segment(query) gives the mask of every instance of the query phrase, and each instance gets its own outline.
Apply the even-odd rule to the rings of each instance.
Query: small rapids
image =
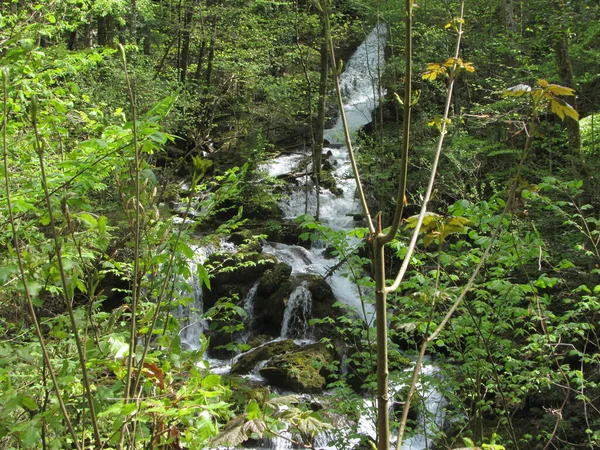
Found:
[[[382,25],[370,33],[346,65],[345,70],[340,77],[340,84],[344,94],[345,110],[349,126],[354,132],[371,121],[371,111],[376,107],[381,93],[377,82],[383,63],[383,53],[387,31]],[[262,253],[275,255],[279,262],[288,264],[292,270],[292,276],[317,275],[325,276],[337,300],[356,312],[364,321],[371,325],[374,318],[374,307],[369,304],[362,304],[358,289],[344,264],[326,256],[326,252],[321,244],[308,249],[300,246],[265,241]],[[341,119],[333,127],[325,132],[325,136],[331,147],[324,149],[331,172],[340,191],[335,194],[326,189],[322,189],[319,200],[320,208],[320,223],[333,230],[344,232],[356,227],[355,216],[360,213],[360,205],[355,196],[356,186],[346,148],[342,146],[343,139]],[[313,308],[311,294],[305,282],[299,282],[287,300],[280,337],[275,341],[290,338],[302,343],[311,340],[311,330],[309,324]],[[423,381],[419,389],[423,412],[418,417],[420,434],[404,441],[403,450],[423,450],[430,447],[432,434],[443,422],[443,408],[444,400],[441,394],[431,383]],[[309,177],[300,177],[290,196],[279,204],[284,219],[295,219],[307,211],[313,215],[316,210],[317,200]],[[183,325],[180,335],[183,343],[197,348],[200,337],[206,329],[202,316],[203,309],[201,288],[194,288],[192,306],[186,311],[180,311]],[[302,164],[307,168],[304,154],[281,155],[264,167],[273,178],[300,173]],[[358,433],[374,439],[376,435],[374,416],[376,407],[371,399],[364,399],[362,411],[367,411],[358,422]],[[254,303],[258,287],[257,282],[242,301],[246,313],[245,324],[249,330],[257,314]],[[267,440],[260,440],[255,448],[282,450],[293,448],[288,435]],[[329,444],[332,440],[332,433],[324,433],[316,438],[316,448],[330,450],[341,449]],[[228,373],[231,361],[209,360],[212,372]],[[435,377],[437,369],[431,361],[425,361],[421,379],[426,380]],[[264,361],[245,377],[250,381],[264,381],[259,372],[264,365]],[[342,423],[335,432],[353,447],[360,443],[343,436],[349,432]],[[209,254],[210,250],[200,250],[197,263],[201,263]],[[390,392],[401,392],[403,386],[390,386]],[[243,343],[249,339],[250,335],[248,331],[242,338]],[[238,360],[240,354],[232,360]]]

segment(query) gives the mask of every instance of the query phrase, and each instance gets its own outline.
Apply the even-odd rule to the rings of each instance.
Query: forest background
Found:
[[[0,448],[198,448],[254,442],[262,436],[284,436],[310,448],[324,432],[338,448],[363,445],[357,424],[365,395],[373,395],[377,383],[374,332],[352,314],[333,307],[315,321],[325,347],[343,347],[352,371],[341,371],[340,357],[324,358],[317,369],[336,398],[322,410],[293,396],[278,397],[237,377],[211,374],[204,351],[227,357],[246,348],[240,340],[245,314],[238,294],[219,292],[219,282],[232,273],[260,274],[274,268],[258,256],[261,240],[302,242],[302,238],[323,239],[351,266],[354,279],[368,292],[374,287],[365,224],[359,216],[353,235],[365,238],[361,247],[305,216],[293,224],[282,220],[277,201],[289,192],[284,182],[266,177],[261,165],[280,152],[304,151],[320,170],[311,174],[317,187],[336,191],[321,156],[322,127],[335,119],[337,110],[324,23],[327,16],[338,63],[347,59],[376,23],[387,25],[386,64],[381,76],[380,105],[357,138],[357,160],[369,205],[388,227],[395,210],[405,111],[401,101],[407,81],[405,1],[391,0],[272,1],[266,0],[99,0],[4,0],[0,5],[0,68],[2,72],[2,146],[0,210]],[[419,245],[400,290],[388,296],[390,378],[406,382],[405,368],[453,305],[482,259],[487,259],[462,303],[427,350],[444,375],[431,379],[446,396],[446,422],[434,438],[436,448],[495,445],[499,448],[598,448],[600,444],[600,401],[598,160],[600,79],[600,6],[594,1],[551,0],[467,2],[462,21],[459,2],[422,0],[413,9],[411,136],[405,215],[399,234],[385,247],[390,279],[407,253],[408,235],[424,196],[438,136],[446,136],[435,187]],[[203,290],[218,293],[209,313],[213,325],[194,351],[181,344],[178,309],[192,303],[191,266]],[[215,257],[196,267],[189,264],[199,246],[216,245],[227,237],[239,245],[237,256]],[[350,435],[338,436],[330,430],[340,415],[356,425]],[[448,121],[441,117],[449,79],[455,80]],[[453,58],[457,32],[461,31],[460,61]],[[408,420],[392,413],[391,431]]]

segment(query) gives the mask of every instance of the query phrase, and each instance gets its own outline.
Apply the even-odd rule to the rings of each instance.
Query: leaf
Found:
[[[532,90],[530,86],[525,84],[521,84],[514,86],[507,89],[503,92],[502,96],[505,97],[519,97],[531,92],[531,90]]]
[[[263,433],[269,429],[263,419],[255,418],[248,421],[244,424],[243,429],[246,435],[253,434],[259,439],[263,437]]]
[[[320,420],[316,417],[312,415],[310,415],[301,419],[297,424],[298,429],[304,434],[311,436],[314,436],[319,433],[324,429],[330,428],[332,426]]]
[[[157,186],[158,184],[158,180],[152,169],[148,168],[147,168],[142,171],[142,176],[146,179],[151,186]]]
[[[554,84],[552,84],[548,86],[550,92],[555,95],[560,96],[574,96],[575,94],[575,90],[571,88],[558,85]]]
[[[209,375],[202,379],[202,385],[203,389],[208,389],[220,386],[222,381],[220,376],[217,374],[209,374]]]
[[[166,135],[160,132],[153,132],[153,133],[149,135],[149,138],[156,142],[160,144],[164,144],[167,142],[167,138]]]
[[[466,64],[465,62],[462,68],[466,71],[471,73],[475,72],[476,69],[475,68],[471,62],[467,62]]]
[[[21,404],[26,408],[31,411],[34,411],[38,409],[38,405],[36,401],[33,397],[27,395],[23,395],[21,398]]]
[[[539,86],[543,88],[547,88],[549,85],[549,83],[544,79],[538,79],[537,82]]]
[[[569,117],[577,121],[579,120],[579,115],[573,107],[563,100],[558,98],[553,97],[550,102],[551,106],[551,110],[556,114],[563,120],[567,117]]]
[[[211,290],[210,279],[209,275],[206,269],[202,264],[198,264],[197,267],[197,274],[201,285],[204,284],[207,288],[207,289]]]
[[[281,396],[272,398],[267,402],[270,406],[274,406],[276,408],[279,406],[295,404],[299,404],[299,398],[295,395],[289,395],[285,396]]]
[[[143,365],[143,372],[147,377],[149,379],[154,381],[162,391],[165,387],[164,380],[164,375],[162,369],[157,366],[157,365],[153,363],[148,363],[146,361]]]
[[[447,68],[439,64],[434,63],[430,63],[428,64],[427,65],[427,70],[423,73],[422,78],[428,80],[426,79],[433,81],[437,78],[438,75],[446,74]]]
[[[210,444],[211,447],[217,447],[222,445],[236,447],[248,439],[244,431],[245,416],[238,416],[228,422],[220,433],[215,437],[211,439]]]
[[[98,222],[93,216],[88,213],[81,213],[77,215],[78,220],[81,222],[85,225],[90,228],[95,227],[97,226]]]

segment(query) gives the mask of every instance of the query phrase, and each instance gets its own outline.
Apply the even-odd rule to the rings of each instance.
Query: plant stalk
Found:
[[[8,122],[7,118],[8,114],[7,104],[8,96],[7,91],[8,73],[7,69],[2,69],[3,89],[3,151],[4,177],[9,218],[9,222],[11,226],[13,241],[20,275],[29,311],[34,324],[35,333],[41,347],[45,367],[47,368],[52,380],[54,390],[67,428],[73,440],[73,444],[77,450],[81,449],[78,437],[74,429],[61,392],[43,337],[40,324],[37,317],[27,282],[20,246],[20,242],[17,233],[15,218],[12,206],[12,200],[9,180],[9,176],[7,150],[7,126]]]
[[[31,115],[35,139],[35,149],[38,155],[42,185],[46,202],[46,206],[50,221],[60,278],[63,291],[63,297],[73,331],[75,341],[82,373],[82,379],[90,413],[90,418],[93,430],[96,448],[101,448],[102,444],[92,396],[91,387],[89,380],[84,349],[80,338],[77,324],[73,309],[73,300],[70,294],[63,262],[61,245],[52,208],[52,204],[46,174],[44,158],[44,145],[40,137],[37,122],[37,112],[33,108]],[[33,97],[32,103],[37,103],[37,98]]]

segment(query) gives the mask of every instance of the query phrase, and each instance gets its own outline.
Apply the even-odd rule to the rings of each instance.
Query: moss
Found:
[[[258,382],[252,382],[245,378],[234,376],[229,377],[229,384],[232,391],[232,398],[239,410],[243,410],[249,401],[254,400],[262,406],[270,397],[270,391],[269,387]]]
[[[216,253],[210,256],[207,260],[206,267],[213,276],[211,283],[211,290],[205,289],[204,294],[205,309],[212,307],[221,297],[231,297],[236,295],[240,298],[244,298],[250,288],[261,276],[266,271],[274,267],[277,262],[276,256],[254,252],[243,253],[232,254],[224,253]]]
[[[269,360],[266,366],[260,370],[260,374],[267,379],[269,383],[283,389],[288,389],[302,393],[317,393],[322,391],[326,385],[326,377],[329,375],[328,368],[334,359],[333,354],[321,344],[314,344],[305,347],[297,351],[280,355]]]
[[[343,190],[337,186],[335,179],[329,171],[325,170],[321,172],[321,186],[325,188],[330,190],[335,196],[339,197],[343,195]]]
[[[288,340],[278,341],[274,341],[252,350],[240,356],[236,362],[232,365],[230,373],[233,375],[244,375],[250,373],[259,362],[267,360],[281,354],[291,352],[299,347],[293,340],[289,339]]]
[[[289,281],[292,269],[288,264],[282,263],[278,263],[273,268],[266,271],[261,278],[258,287],[258,295],[267,296],[274,294],[285,282]]]

